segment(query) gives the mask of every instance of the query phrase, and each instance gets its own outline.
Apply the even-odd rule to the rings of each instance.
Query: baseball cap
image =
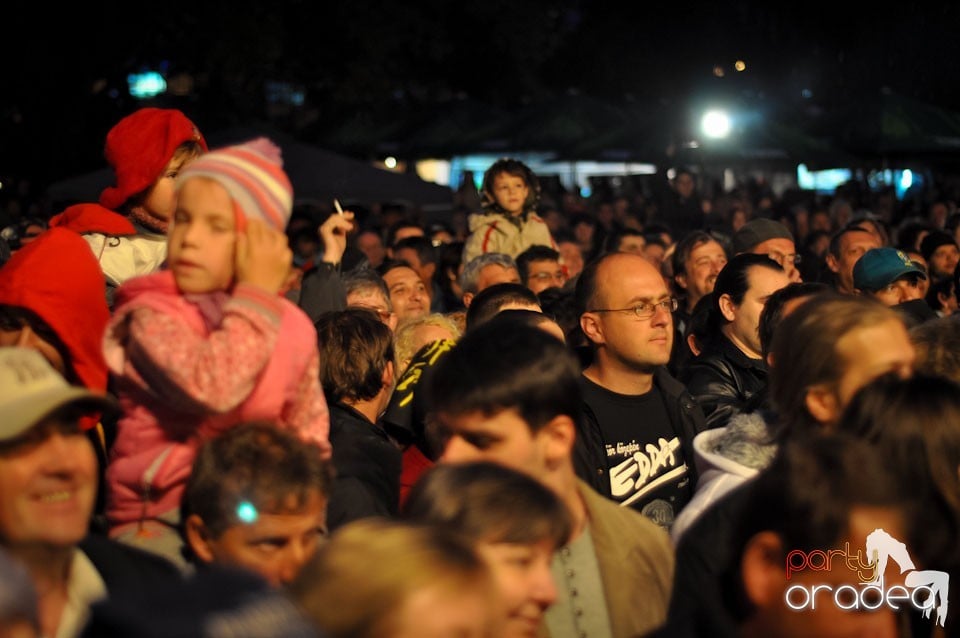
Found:
[[[926,273],[902,251],[890,247],[872,248],[865,252],[856,263],[853,270],[854,287],[862,291],[876,291],[886,286],[905,275],[910,274],[915,274],[926,280]]]
[[[734,255],[749,251],[762,242],[772,239],[786,239],[793,241],[794,237],[787,227],[781,223],[767,218],[759,218],[751,221],[742,226],[733,236],[732,241]]]
[[[0,442],[14,439],[21,435],[48,416],[62,408],[74,406],[92,411],[116,411],[119,405],[110,397],[95,393],[83,387],[71,386],[50,364],[41,354],[32,349],[21,347],[0,347],[0,413],[4,414],[0,422]]]

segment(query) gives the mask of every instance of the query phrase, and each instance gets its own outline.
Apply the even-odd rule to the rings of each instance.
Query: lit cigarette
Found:
[[[343,214],[343,210],[338,200],[334,198],[333,202],[337,213],[338,214],[342,216]]]

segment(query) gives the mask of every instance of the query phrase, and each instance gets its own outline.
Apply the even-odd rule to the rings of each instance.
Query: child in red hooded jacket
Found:
[[[108,303],[112,306],[112,295],[115,288],[131,277],[156,272],[166,259],[166,234],[176,203],[174,180],[182,169],[208,149],[206,142],[194,124],[178,109],[143,108],[120,120],[106,136],[105,155],[115,174],[115,184],[102,191],[98,204],[87,203],[71,206],[50,220],[50,227],[63,227],[81,233],[93,251],[106,278]]]

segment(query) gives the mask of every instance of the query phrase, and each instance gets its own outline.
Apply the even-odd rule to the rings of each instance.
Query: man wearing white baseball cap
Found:
[[[27,569],[37,592],[41,635],[53,638],[77,636],[85,623],[90,604],[115,592],[130,592],[160,578],[177,576],[173,566],[88,533],[97,490],[97,461],[91,442],[81,429],[81,417],[94,412],[110,412],[119,409],[113,398],[70,384],[37,351],[21,347],[0,347],[0,470],[0,546]]]

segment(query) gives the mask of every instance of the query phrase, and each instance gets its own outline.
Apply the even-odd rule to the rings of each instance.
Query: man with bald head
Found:
[[[678,307],[658,270],[642,257],[626,253],[611,253],[588,265],[579,277],[575,296],[581,312],[580,326],[592,350],[592,360],[582,373],[585,415],[583,430],[578,436],[577,471],[599,491],[624,506],[631,506],[668,530],[677,514],[689,500],[696,482],[691,443],[695,435],[705,428],[702,410],[684,387],[666,371],[673,340],[672,312]]]

